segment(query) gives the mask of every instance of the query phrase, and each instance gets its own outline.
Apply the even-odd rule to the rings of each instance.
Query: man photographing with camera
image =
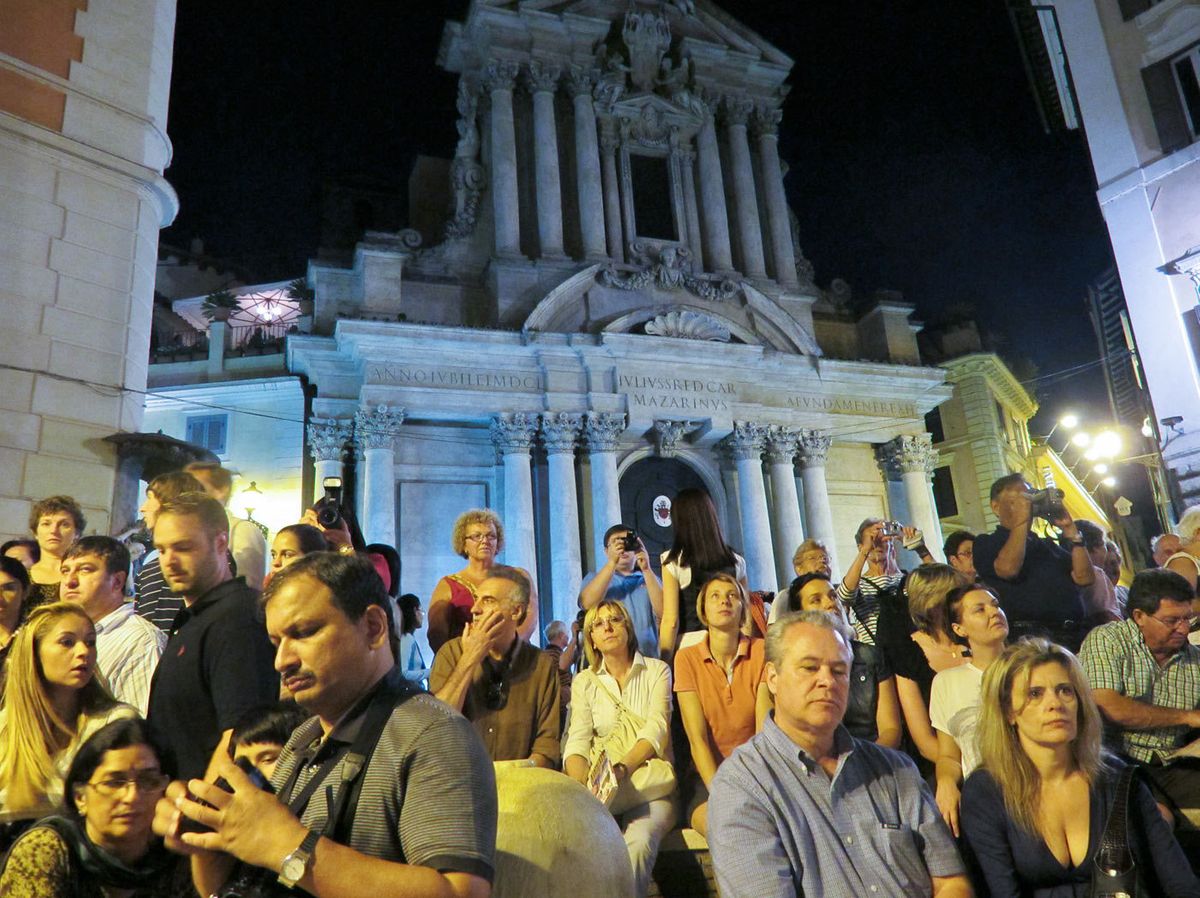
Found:
[[[634,624],[640,652],[646,657],[659,658],[658,628],[662,615],[662,587],[659,579],[652,569],[645,546],[632,528],[618,523],[605,532],[604,546],[607,559],[603,566],[584,580],[579,597],[579,607],[586,612],[606,598],[620,601],[628,612]]]
[[[995,590],[1009,619],[1011,641],[1026,635],[1042,635],[1078,653],[1086,629],[1086,611],[1080,589],[1092,584],[1095,572],[1082,538],[1073,520],[1061,503],[1061,492],[1052,490],[1034,491],[1021,473],[1014,473],[998,479],[991,487],[990,504],[1000,523],[994,532],[978,536],[974,543],[974,564],[979,577]],[[1031,530],[1033,519],[1041,516],[1060,531],[1060,539],[1036,536]]]

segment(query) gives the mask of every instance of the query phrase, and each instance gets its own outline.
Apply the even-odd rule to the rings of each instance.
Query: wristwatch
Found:
[[[320,838],[320,833],[310,829],[298,848],[294,850],[284,857],[278,879],[278,883],[289,889],[293,889],[306,873],[314,850]]]

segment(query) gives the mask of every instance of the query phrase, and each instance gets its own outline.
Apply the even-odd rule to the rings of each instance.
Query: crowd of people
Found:
[[[869,518],[855,532],[856,555],[838,578],[827,545],[810,538],[795,549],[791,583],[752,585],[707,493],[684,489],[672,505],[674,544],[654,560],[634,529],[618,521],[604,534],[602,563],[582,581],[576,619],[539,625],[536,586],[526,570],[503,564],[504,524],[491,509],[467,510],[452,524],[450,544],[466,565],[438,581],[424,610],[419,595],[399,594],[400,560],[392,546],[366,545],[348,509],[331,526],[312,510],[273,537],[227,510],[233,476],[220,465],[198,465],[151,480],[141,512],[154,548],[133,564],[128,546],[112,536],[86,535],[83,511],[69,495],[36,502],[26,538],[0,546],[0,896],[265,896],[297,889],[320,898],[373,894],[488,896],[497,873],[497,778],[514,766],[559,770],[606,807],[624,838],[636,896],[648,893],[661,840],[678,825],[707,837],[723,896],[1084,896],[1109,891],[1200,898],[1196,856],[1200,802],[1200,633],[1196,625],[1200,508],[1152,545],[1156,565],[1120,585],[1120,552],[1100,527],[1039,498],[1020,474],[992,485],[993,534],[954,533],[931,551],[919,529]],[[901,570],[899,548],[914,551],[920,566]],[[427,660],[415,635],[424,623],[433,655]]]

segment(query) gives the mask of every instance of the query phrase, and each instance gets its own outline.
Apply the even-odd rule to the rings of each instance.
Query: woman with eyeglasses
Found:
[[[78,605],[62,602],[35,608],[16,636],[8,662],[4,704],[0,711],[0,819],[11,837],[28,822],[50,812],[62,802],[64,777],[80,745],[99,729],[114,719],[137,716],[136,709],[116,702],[96,677],[96,633],[91,621]]]
[[[603,600],[587,612],[584,621],[584,650],[590,666],[574,678],[569,728],[564,748],[564,772],[586,786],[595,770],[609,766],[618,785],[608,804],[620,825],[634,871],[635,893],[639,898],[647,892],[659,844],[675,822],[673,770],[670,766],[671,671],[665,662],[641,655],[631,618],[621,601]]]
[[[445,642],[462,635],[464,626],[471,618],[471,610],[475,603],[477,587],[489,578],[491,570],[497,563],[497,557],[504,546],[504,529],[498,515],[490,509],[470,509],[456,519],[452,533],[452,549],[468,562],[462,570],[441,578],[433,591],[426,617],[428,642],[435,655]],[[526,639],[537,630],[537,603],[536,585],[526,570],[517,568],[529,582],[531,594],[528,613],[519,630],[521,636]]]
[[[1089,898],[1092,894],[1091,875],[1124,764],[1108,755],[1101,746],[1102,721],[1086,676],[1076,657],[1067,650],[1042,638],[1026,638],[1005,649],[984,673],[978,735],[982,765],[968,777],[962,791],[961,826],[978,894],[1027,898]],[[1177,898],[1198,898],[1200,885],[1174,835],[1145,785],[1135,777],[1130,788],[1126,825],[1128,845],[1144,887],[1138,894]]]
[[[0,894],[10,898],[135,898],[164,895],[176,859],[166,851],[150,830],[155,807],[170,779],[163,771],[161,752],[153,742],[144,720],[116,720],[97,731],[78,751],[65,778],[65,798],[57,814],[41,820],[17,840],[0,875]]]

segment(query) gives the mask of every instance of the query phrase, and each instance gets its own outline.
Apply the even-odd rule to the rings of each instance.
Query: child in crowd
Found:
[[[245,713],[234,726],[230,746],[233,760],[247,759],[268,781],[272,776],[283,747],[293,732],[309,716],[293,701],[282,701],[275,704],[256,707]]]

